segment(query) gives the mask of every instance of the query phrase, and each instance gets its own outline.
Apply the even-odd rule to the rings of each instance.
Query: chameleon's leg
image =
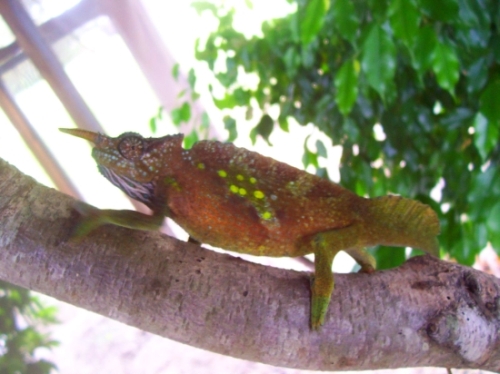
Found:
[[[376,267],[376,261],[374,257],[363,248],[352,248],[350,249],[345,249],[345,253],[346,251],[361,267],[360,272],[371,273],[375,271]]]
[[[317,234],[313,240],[315,248],[314,252],[315,258],[315,271],[311,287],[312,296],[311,303],[311,329],[317,329],[324,323],[324,319],[329,305],[334,286],[334,282],[332,270],[332,264],[334,257],[339,251],[333,251],[327,246],[322,234]]]
[[[76,210],[82,215],[82,218],[75,228],[72,237],[76,239],[80,239],[98,227],[105,224],[113,224],[134,229],[147,230],[153,231],[159,229],[163,221],[165,215],[160,209],[151,215],[144,214],[136,211],[128,210],[101,210],[86,204],[79,202],[75,206]]]
[[[356,248],[360,247],[358,240],[361,236],[357,226],[353,225],[345,228],[328,231],[314,235],[311,242],[315,256],[315,271],[314,278],[311,289],[312,293],[311,306],[311,325],[312,329],[316,329],[323,325],[326,314],[334,287],[334,283],[332,269],[332,263],[334,258],[339,251],[350,248]],[[367,256],[360,255],[361,252],[355,251],[354,253],[356,257],[366,263],[366,267],[371,263]]]

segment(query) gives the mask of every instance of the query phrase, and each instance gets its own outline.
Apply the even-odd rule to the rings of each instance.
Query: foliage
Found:
[[[196,1],[193,5],[200,12],[209,12],[219,19],[218,29],[197,45],[196,58],[206,62],[225,92],[223,97],[213,97],[216,107],[225,111],[240,107],[259,107],[248,111],[249,117],[258,113],[251,137],[262,136],[267,140],[277,124],[286,131],[291,119],[302,125],[312,123],[329,137],[334,145],[342,145],[341,184],[361,195],[372,196],[394,193],[416,198],[431,205],[439,214],[442,225],[441,244],[443,249],[462,263],[471,264],[478,252],[489,242],[500,252],[500,180],[498,170],[500,155],[499,131],[500,125],[500,3],[495,0],[391,0],[387,1],[369,0],[287,0],[296,6],[296,11],[286,17],[262,23],[262,36],[245,37],[233,23],[234,9],[206,1]],[[376,252],[383,266],[394,266],[400,259],[383,249]],[[317,156],[305,146],[304,164],[317,166]],[[225,123],[232,140],[237,136],[234,118],[226,117]],[[254,89],[243,84],[245,76],[254,74],[260,79]],[[279,115],[272,117],[270,107],[279,107]],[[215,68],[222,61],[226,71]],[[325,170],[318,169],[318,174],[325,175]],[[318,147],[325,154],[325,147]]]
[[[183,100],[181,105],[173,110],[170,114],[172,122],[175,126],[179,127],[184,123],[188,123],[192,118],[191,108],[195,100],[199,99],[199,95],[195,90],[196,78],[194,70],[190,68],[188,75],[188,81],[191,94],[187,97],[187,90],[184,90],[178,94],[178,98]],[[200,125],[189,133],[184,138],[184,147],[188,149],[197,141],[208,138],[209,128],[209,119],[207,114],[204,112],[199,120]],[[157,115],[150,120],[150,128],[153,133],[157,131],[157,122],[162,120],[163,114],[163,107],[160,107]],[[179,64],[175,64],[171,73],[176,80],[179,76]]]
[[[45,334],[38,331],[36,326],[50,324],[56,322],[55,316],[56,312],[55,308],[43,306],[41,302],[26,289],[0,281],[0,373],[18,374],[48,374],[55,366],[49,362],[35,357],[35,349],[42,347],[49,348],[57,344]]]

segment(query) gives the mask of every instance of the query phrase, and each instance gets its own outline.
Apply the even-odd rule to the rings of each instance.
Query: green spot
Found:
[[[166,177],[164,180],[164,182],[168,185],[172,186],[175,190],[180,191],[181,189],[179,185],[175,179],[171,177]]]
[[[242,181],[244,180],[244,177],[241,175],[239,174],[236,176],[237,180]]]
[[[254,191],[254,194],[255,198],[259,199],[263,199],[265,196],[265,195],[262,191],[258,190]]]
[[[198,163],[197,166],[197,168],[203,170],[201,169],[205,169],[205,165],[202,163]]]
[[[239,194],[243,196],[247,194],[247,193],[246,189],[242,188],[239,188]]]
[[[236,193],[240,192],[239,191],[239,188],[238,187],[234,185],[230,185],[230,187],[229,187],[231,192]]]
[[[251,184],[255,184],[257,182],[256,178],[252,177],[250,177],[249,180]]]
[[[268,220],[272,218],[272,216],[271,212],[267,211],[266,211],[262,214],[262,218],[266,220]]]
[[[227,177],[227,172],[223,170],[219,170],[218,173],[219,176],[223,178]]]

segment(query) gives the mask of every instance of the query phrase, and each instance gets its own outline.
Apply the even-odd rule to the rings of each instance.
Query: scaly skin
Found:
[[[89,140],[95,144],[92,154],[104,176],[133,198],[143,202],[154,212],[151,216],[128,210],[102,210],[80,207],[86,217],[77,228],[76,236],[81,237],[102,224],[110,223],[136,229],[157,230],[165,216],[170,217],[186,230],[195,241],[233,251],[255,255],[296,257],[311,253],[315,254],[315,272],[312,284],[311,327],[316,329],[323,324],[334,286],[331,268],[334,257],[341,250],[345,250],[361,265],[362,271],[371,272],[375,270],[375,260],[364,248],[380,244],[392,246],[410,246],[438,256],[439,245],[436,237],[439,232],[439,223],[435,212],[429,207],[416,201],[393,196],[370,199],[360,197],[334,183],[259,154],[230,144],[213,141],[200,141],[188,150],[182,148],[182,135],[146,139],[129,132],[113,138],[83,130],[61,129],[61,131]]]

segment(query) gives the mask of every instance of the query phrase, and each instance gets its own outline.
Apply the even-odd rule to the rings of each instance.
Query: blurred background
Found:
[[[187,146],[200,139],[227,140],[336,181],[364,196],[373,196],[392,192],[420,199],[437,209],[443,224],[443,256],[500,275],[496,252],[500,236],[498,163],[499,110],[488,103],[500,90],[498,66],[500,52],[498,33],[500,12],[494,2],[447,1],[443,11],[426,1],[408,1],[408,10],[394,1],[382,6],[361,4],[355,9],[344,1],[324,1],[324,10],[307,7],[319,1],[254,0],[250,1],[66,0],[0,0],[0,157],[42,183],[101,208],[146,210],[139,203],[133,202],[100,175],[90,154],[90,144],[57,131],[61,127],[79,127],[115,136],[130,130],[149,137],[184,132]],[[224,371],[235,373],[304,373],[230,358],[181,345],[43,296],[4,283],[0,299],[4,312],[0,317],[0,373],[51,372],[54,365],[62,373],[208,373]],[[394,266],[415,253],[409,249],[389,256],[382,247],[377,258],[382,267]],[[290,260],[250,259],[276,266],[308,271],[307,263]],[[333,266],[336,272],[351,272],[355,263],[346,256],[339,256]],[[466,43],[475,44],[476,59],[466,59],[457,52]],[[397,18],[404,12],[417,27],[405,33]],[[188,236],[172,222],[167,222],[165,232],[183,239]],[[445,372],[432,369],[404,370],[400,373]],[[352,11],[352,15],[342,24],[338,15]],[[466,20],[454,25],[451,13]],[[403,128],[394,124],[390,118],[400,118]],[[489,18],[483,14],[486,7],[493,9]],[[454,182],[469,190],[464,195]],[[462,151],[460,161],[449,161]],[[370,54],[378,47],[378,60]]]

